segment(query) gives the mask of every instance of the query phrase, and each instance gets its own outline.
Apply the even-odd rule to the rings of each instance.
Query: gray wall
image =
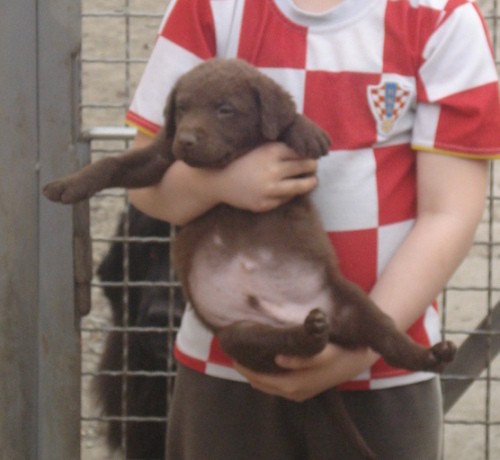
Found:
[[[80,43],[80,2],[76,0],[0,0],[0,459],[17,460],[43,459],[66,460],[79,458],[79,370],[80,366],[78,324],[73,298],[72,227],[72,208],[51,204],[40,196],[41,184],[58,175],[74,169],[78,159],[74,148],[78,124],[78,58]]]

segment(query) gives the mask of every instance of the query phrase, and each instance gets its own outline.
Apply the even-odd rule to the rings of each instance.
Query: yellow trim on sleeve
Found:
[[[142,126],[137,123],[135,123],[129,119],[125,119],[125,123],[130,126],[137,129],[138,131],[139,132],[147,136],[152,138],[156,136],[156,133]]]
[[[412,149],[419,151],[434,153],[453,156],[464,158],[472,159],[485,160],[491,160],[500,159],[500,153],[494,153],[488,154],[480,153],[476,154],[472,153],[466,153],[448,150],[442,149],[438,149],[431,147],[427,147],[415,145],[412,145]]]

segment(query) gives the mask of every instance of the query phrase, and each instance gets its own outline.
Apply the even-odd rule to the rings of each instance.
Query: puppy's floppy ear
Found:
[[[174,86],[169,95],[167,99],[166,105],[164,111],[164,121],[165,133],[168,140],[172,141],[175,136],[176,128],[176,105],[175,101],[176,95],[176,86]]]
[[[268,76],[260,75],[253,80],[252,85],[257,95],[260,109],[261,127],[261,132],[266,140],[277,140],[281,134],[294,120],[296,113],[296,107],[290,94],[288,93],[279,85]]]

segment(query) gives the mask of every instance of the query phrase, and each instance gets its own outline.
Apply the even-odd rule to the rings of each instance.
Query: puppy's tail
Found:
[[[362,459],[369,460],[377,460],[377,457],[367,444],[355,425],[352,420],[346,408],[339,392],[334,389],[326,391],[317,396],[331,421],[343,433],[347,440],[360,454]]]

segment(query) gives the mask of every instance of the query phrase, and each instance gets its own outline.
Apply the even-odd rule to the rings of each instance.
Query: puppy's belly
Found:
[[[215,328],[223,327],[238,321],[249,320],[276,326],[284,326],[303,323],[308,313],[315,308],[319,308],[328,313],[332,307],[332,300],[323,267],[317,267],[309,261],[300,258],[286,257],[263,248],[252,248],[247,251],[229,254],[221,248],[206,247],[196,252],[189,278],[190,292],[198,313],[208,324]]]

